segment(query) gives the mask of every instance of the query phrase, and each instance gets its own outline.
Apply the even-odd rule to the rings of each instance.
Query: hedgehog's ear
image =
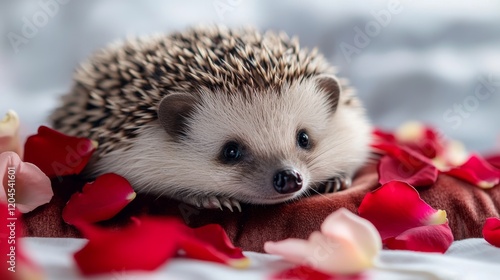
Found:
[[[327,96],[332,108],[332,112],[336,111],[338,105],[341,92],[340,82],[338,80],[334,75],[323,74],[316,77],[315,80],[316,86],[318,90],[324,92]]]
[[[157,110],[159,122],[168,134],[175,138],[178,138],[186,135],[187,129],[187,119],[192,113],[197,105],[198,101],[192,94],[184,93],[170,93],[161,100]]]

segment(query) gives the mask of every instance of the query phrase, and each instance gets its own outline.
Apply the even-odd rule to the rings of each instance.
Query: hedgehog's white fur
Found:
[[[100,146],[86,172],[90,178],[108,172],[115,172],[127,178],[137,190],[173,197],[204,207],[239,206],[238,201],[259,204],[276,203],[300,197],[307,189],[336,176],[351,176],[367,157],[370,128],[361,105],[344,81],[338,82],[343,90],[333,109],[331,96],[318,82],[320,78],[333,79],[334,72],[321,55],[299,48],[297,41],[288,39],[287,35],[270,33],[261,34],[253,30],[231,30],[223,27],[194,28],[184,33],[131,40],[100,52],[83,65],[76,73],[74,89],[64,99],[64,105],[57,109],[52,116],[55,128],[65,133],[99,140]],[[163,97],[176,92],[195,95],[199,100],[194,111],[187,119],[188,137],[176,138],[168,134],[157,119],[158,106]],[[251,165],[243,166],[222,164],[216,160],[225,142],[236,139],[243,139],[253,160]],[[305,187],[293,194],[279,194],[272,188],[273,173],[284,167],[296,169],[302,174]],[[306,129],[315,146],[306,152],[297,146],[296,137],[298,129]]]
[[[326,95],[318,93],[313,78],[298,84],[284,86],[282,94],[255,94],[249,99],[239,94],[228,95],[205,92],[201,94],[203,103],[190,119],[190,139],[181,141],[166,141],[169,137],[158,122],[148,124],[129,149],[119,149],[102,157],[96,165],[95,174],[107,172],[115,172],[125,177],[141,191],[148,191],[189,200],[193,197],[196,201],[209,197],[230,197],[246,203],[276,203],[302,196],[306,188],[296,193],[284,195],[274,192],[271,179],[276,170],[285,167],[294,167],[304,176],[304,187],[323,182],[332,177],[345,175],[350,176],[365,160],[368,152],[369,126],[358,107],[340,106],[331,118]],[[234,167],[213,163],[221,147],[235,137],[246,140],[253,156],[263,160],[243,177],[239,171],[232,172]],[[296,132],[298,127],[307,129],[316,146],[311,152],[301,151],[296,144]],[[264,159],[276,158],[279,162],[274,166]]]

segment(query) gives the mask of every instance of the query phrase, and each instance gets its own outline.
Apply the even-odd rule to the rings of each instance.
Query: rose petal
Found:
[[[442,253],[446,252],[453,242],[454,238],[448,223],[442,224],[416,227],[407,230],[395,237],[387,239],[385,242],[386,247],[390,249],[405,250],[424,252],[429,252]]]
[[[0,120],[0,153],[8,151],[12,151],[18,154],[18,155],[22,156],[22,146],[19,139],[19,119],[17,114],[14,110],[9,110],[3,119]]]
[[[16,152],[5,152],[0,154],[0,176],[1,180],[0,197],[0,201],[7,203],[14,203],[21,213],[29,212],[41,205],[48,203],[51,199],[53,195],[50,179],[36,166],[30,163],[23,163]]]
[[[111,173],[100,175],[94,182],[87,183],[83,188],[82,193],[77,193],[73,194],[64,208],[62,214],[64,221],[69,224],[73,224],[78,221],[82,220],[86,222],[91,223],[102,221],[112,218],[118,213],[129,203],[135,198],[136,194],[127,180],[119,175]]]
[[[308,266],[298,266],[282,271],[270,277],[271,280],[329,280],[339,279],[348,280],[352,280],[363,279],[358,276],[348,276],[342,275],[341,277],[337,277],[333,275],[327,274],[314,269]]]
[[[431,160],[407,148],[397,146],[396,144],[386,143],[380,143],[376,144],[373,144],[372,147],[383,151],[388,155],[398,160],[409,169],[418,169],[422,168],[427,165],[433,165]]]
[[[485,189],[491,188],[500,183],[500,171],[491,165],[481,157],[473,154],[464,164],[457,168],[453,168],[448,171],[444,172],[445,174],[462,179],[479,187]]]
[[[311,234],[308,240],[299,239],[293,238],[288,238],[284,240],[275,242],[269,241],[264,244],[264,251],[269,254],[279,255],[288,261],[296,264],[300,264],[308,262],[308,258],[312,255],[315,248],[316,244],[311,244],[310,239],[314,236],[320,236],[326,240],[326,237],[319,232],[316,231]],[[328,242],[324,242],[325,244]]]
[[[339,268],[331,272],[342,273],[347,271],[354,272],[359,272],[365,269],[373,266],[374,261],[382,248],[381,238],[377,230],[372,223],[356,215],[344,208],[341,208],[329,215],[321,225],[321,232],[331,240],[336,240],[339,244],[344,244],[349,247],[348,252],[343,252],[337,249],[337,253],[341,256],[341,260],[337,263]]]
[[[374,129],[372,132],[373,137],[375,142],[380,142],[397,143],[397,140],[394,134],[378,129]]]
[[[421,199],[417,191],[411,186],[406,183],[398,181],[392,181],[365,196],[358,210],[360,216],[368,220],[376,227],[384,241],[389,238],[398,236],[405,231],[419,226],[443,224],[447,221],[446,216],[446,212],[442,210],[435,210]]]
[[[74,254],[75,261],[83,275],[90,275],[111,272],[127,271],[134,270],[154,270],[171,258],[176,255],[178,246],[177,241],[182,232],[184,225],[177,220],[143,217],[138,224],[137,222],[119,230],[104,229],[86,223],[78,222],[75,225],[89,241],[83,248]]]
[[[451,140],[447,142],[447,143],[442,152],[436,157],[432,159],[435,166],[441,171],[446,171],[454,167],[459,166],[465,163],[469,156],[469,155],[463,143],[455,140]]]
[[[395,132],[395,138],[401,145],[405,146],[430,159],[434,158],[442,152],[444,145],[444,141],[437,131],[431,127],[423,124],[419,122],[407,122],[400,126]]]
[[[263,249],[268,253],[279,255],[285,259],[296,264],[302,264],[306,263],[310,266],[322,272],[333,274],[355,274],[372,267],[375,259],[378,255],[382,247],[380,237],[372,224],[343,208],[341,208],[327,217],[321,228],[322,232],[313,232],[310,236],[308,240],[294,239],[290,238],[282,241],[274,242],[266,242]]]
[[[403,124],[393,133],[387,132],[376,128],[372,133],[374,137],[374,144],[378,144],[382,143],[391,144],[414,151],[414,152],[427,158],[431,159],[442,153],[446,143],[445,139],[433,128],[425,125],[419,122],[408,122]]]
[[[493,155],[487,156],[485,159],[486,161],[496,168],[500,169],[500,154]]]
[[[44,126],[40,126],[38,130],[38,134],[28,137],[25,146],[25,161],[30,162],[38,166],[45,174],[51,178],[79,174],[87,164],[91,156],[97,147],[97,143],[86,138],[81,138],[68,136]]]
[[[190,258],[227,264],[236,268],[247,268],[250,264],[249,259],[244,256],[241,248],[238,248],[233,245],[223,228],[217,224],[210,224],[192,230],[192,236],[185,235],[180,241],[180,247],[184,250],[185,256]]]
[[[391,181],[397,180],[398,181],[403,181],[411,185],[416,186],[426,186],[431,185],[436,182],[438,175],[438,170],[434,165],[426,163],[421,165],[418,167],[412,167],[402,163],[397,159],[387,155],[380,159],[378,164],[379,184],[385,184]]]
[[[487,218],[484,224],[482,232],[483,236],[486,241],[494,246],[499,247],[500,249],[500,218],[494,217],[489,217],[491,218]]]
[[[0,259],[0,279],[5,280],[13,280],[28,279],[33,280],[44,279],[43,274],[39,267],[28,258],[24,252],[21,239],[23,225],[20,213],[14,208],[8,206],[7,204],[0,202],[0,220],[5,221],[5,225],[0,228],[0,255],[2,256]],[[15,261],[10,257],[14,255]],[[16,250],[11,250],[13,246]]]
[[[189,228],[184,224],[176,219],[143,217],[133,219],[133,223],[120,230],[107,229],[96,227],[81,220],[77,221],[75,225],[89,241],[85,247],[75,254],[75,259],[82,273],[88,275],[115,271],[142,270],[153,270],[178,254],[187,257],[227,264],[240,269],[249,265],[249,260],[241,253],[242,249],[234,247],[221,227],[212,225],[195,229]]]

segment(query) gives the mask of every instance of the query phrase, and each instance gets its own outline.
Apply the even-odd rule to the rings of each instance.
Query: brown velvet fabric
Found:
[[[160,215],[173,215],[181,218],[190,226],[195,227],[210,223],[219,223],[225,228],[229,236],[237,246],[250,251],[262,251],[264,242],[270,240],[280,240],[290,237],[307,238],[312,231],[317,230],[326,216],[340,207],[344,207],[356,213],[357,209],[365,194],[379,186],[377,182],[378,178],[375,165],[371,164],[363,168],[356,177],[351,188],[338,193],[308,197],[295,202],[269,206],[260,206],[242,205],[243,211],[232,213],[228,210],[209,210],[197,209],[186,204],[171,200],[140,195],[116,217],[109,221],[103,223],[104,226],[116,227],[124,224],[130,216],[143,214]],[[492,216],[500,216],[500,185],[488,190],[480,189],[460,180],[441,174],[434,186],[419,189],[422,199],[436,209],[443,209],[447,211],[450,225],[456,240],[474,237],[481,237],[482,226],[485,219]],[[74,190],[82,187],[83,183],[73,178],[67,178],[62,184],[54,182],[55,195],[51,202],[25,215],[26,231],[26,236],[49,237],[80,237],[79,233],[71,226],[65,224],[61,217],[61,213],[66,201]]]

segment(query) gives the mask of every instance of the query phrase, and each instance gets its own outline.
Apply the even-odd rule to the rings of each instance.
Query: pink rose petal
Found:
[[[0,201],[5,202],[14,203],[19,211],[23,213],[29,212],[41,205],[48,203],[51,199],[53,195],[50,179],[36,166],[30,163],[22,162],[18,154],[14,152],[5,152],[0,154],[0,176],[1,180],[0,197]]]
[[[373,266],[382,246],[381,239],[374,226],[369,222],[365,220],[345,209],[341,208],[328,216],[323,223],[321,227],[321,232],[316,231],[311,234],[307,240],[297,239],[291,238],[276,242],[266,242],[263,249],[268,253],[279,255],[286,260],[296,264],[305,264],[324,273],[348,275],[356,274],[365,270]]]

